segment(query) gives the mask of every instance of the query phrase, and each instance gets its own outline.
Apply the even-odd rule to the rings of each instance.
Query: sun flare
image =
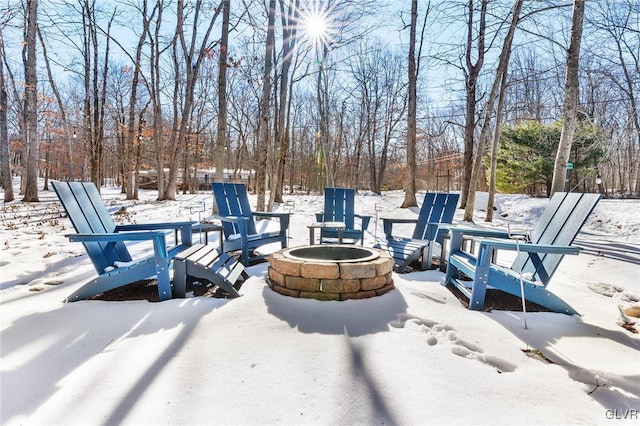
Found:
[[[320,14],[314,14],[306,17],[303,24],[306,34],[312,39],[320,39],[326,37],[328,28],[328,23],[324,16]]]
[[[332,15],[334,6],[328,6],[324,2],[318,1],[312,1],[307,4],[305,8],[299,11],[298,31],[300,31],[302,38],[306,40],[314,46],[318,53],[330,46],[332,39],[336,32],[334,27]]]

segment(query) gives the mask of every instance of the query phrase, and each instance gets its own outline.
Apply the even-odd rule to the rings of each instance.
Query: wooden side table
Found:
[[[439,270],[442,272],[446,272],[446,268],[448,256],[450,250],[449,248],[450,234],[447,232],[442,235],[441,249]],[[476,239],[472,236],[463,235],[462,240],[462,250],[475,255],[476,253],[475,246],[476,248]],[[493,250],[491,260],[492,264],[497,262],[497,250]]]
[[[345,223],[341,222],[315,222],[307,226],[309,229],[310,245],[314,245],[315,239],[315,229],[329,228],[338,230],[338,243],[341,244],[343,243],[343,231],[346,227]]]
[[[193,234],[199,233],[204,235],[204,244],[207,245],[208,243],[208,236],[209,232],[218,232],[219,240],[219,248],[221,252],[224,252],[223,246],[224,236],[223,232],[224,230],[223,226],[220,224],[205,222],[200,222],[193,225]]]

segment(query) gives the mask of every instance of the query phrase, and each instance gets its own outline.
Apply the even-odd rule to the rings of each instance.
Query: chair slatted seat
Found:
[[[52,185],[77,233],[65,236],[71,241],[82,243],[99,276],[84,285],[67,298],[67,301],[83,300],[93,296],[147,278],[157,276],[159,299],[164,300],[173,297],[170,279],[171,261],[177,254],[191,246],[192,222],[180,222],[116,225],[110,215],[95,185],[90,182],[67,182],[53,181]],[[125,242],[147,241],[153,244],[153,255],[139,259],[133,259]],[[174,234],[175,242],[168,245],[166,236]]]
[[[469,299],[469,309],[482,310],[487,288],[495,288],[517,296],[522,297],[520,286],[520,277],[522,276],[524,288],[524,298],[554,311],[567,314],[577,314],[572,307],[548,290],[547,286],[565,255],[578,255],[581,249],[571,245],[582,227],[600,199],[600,194],[576,193],[555,193],[531,233],[529,241],[510,239],[510,232],[457,227],[449,229],[451,242],[444,285],[453,284]],[[511,267],[506,267],[492,263],[495,253],[500,250],[517,251],[517,255]],[[463,238],[475,237],[478,248],[477,256],[463,250]]]
[[[419,260],[419,270],[431,269],[435,243],[442,244],[442,238],[447,230],[441,226],[452,222],[460,195],[456,193],[427,193],[424,197],[418,217],[414,219],[383,218],[383,227],[386,239],[376,244],[376,247],[387,250],[394,258],[394,268],[396,272],[403,273],[411,270],[410,265]],[[393,236],[393,224],[409,224],[415,223],[414,231],[411,237]]]
[[[324,190],[324,203],[323,212],[316,214],[316,222],[340,222],[345,224],[345,228],[341,230],[343,240],[350,240],[354,243],[358,241],[364,244],[364,233],[367,229],[371,218],[369,215],[363,215],[355,213],[355,190],[352,188],[340,188],[326,187]],[[322,228],[320,232],[320,243],[328,242],[339,239],[339,232],[337,229],[327,228]],[[356,222],[355,218],[359,218],[359,223]]]
[[[241,262],[246,266],[264,260],[268,254],[256,254],[253,250],[268,244],[279,243],[282,249],[287,247],[287,232],[290,217],[290,213],[260,212],[254,212],[250,206],[245,184],[214,182],[213,187],[214,198],[218,209],[218,214],[213,216],[222,222],[225,238],[223,246],[226,252],[241,250]],[[258,233],[255,220],[260,217],[279,220],[279,231]]]

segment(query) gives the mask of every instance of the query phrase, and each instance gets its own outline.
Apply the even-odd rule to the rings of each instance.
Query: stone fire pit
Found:
[[[341,301],[342,300],[367,298],[381,295],[394,288],[392,277],[393,259],[386,251],[363,247],[343,245],[313,245],[284,249],[269,255],[268,284],[271,289],[283,295],[294,297]]]

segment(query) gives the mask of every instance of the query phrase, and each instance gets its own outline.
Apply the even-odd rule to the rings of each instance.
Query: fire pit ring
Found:
[[[379,250],[342,245],[314,245],[310,246],[305,246],[288,249],[283,251],[283,255],[288,258],[296,260],[309,261],[326,261],[338,263],[359,262],[366,262],[378,258],[380,254]]]
[[[386,251],[364,247],[344,245],[312,245],[284,249],[269,255],[268,284],[271,289],[283,295],[301,298],[311,298],[319,300],[343,300],[368,298],[384,294],[394,288],[392,277],[393,259]]]

